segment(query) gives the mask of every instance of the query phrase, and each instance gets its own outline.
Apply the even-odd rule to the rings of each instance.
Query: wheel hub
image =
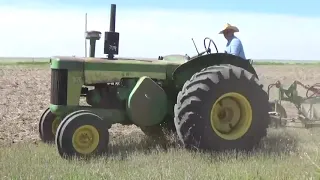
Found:
[[[80,127],[75,131],[72,139],[73,145],[76,151],[83,154],[87,154],[92,152],[97,148],[99,141],[99,134],[96,128],[92,126],[88,125],[85,125]]]
[[[222,138],[230,140],[239,138],[246,133],[249,128],[251,124],[252,116],[252,112],[250,104],[247,99],[243,96],[237,93],[227,93],[219,98],[214,104],[211,111],[211,124],[214,131]]]
[[[221,109],[218,113],[218,117],[220,122],[223,123],[229,123],[234,115],[233,110],[227,107],[225,108],[221,108]]]

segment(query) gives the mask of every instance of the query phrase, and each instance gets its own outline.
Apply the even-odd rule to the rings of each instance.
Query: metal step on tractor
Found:
[[[115,31],[116,4],[111,4],[110,30],[104,34],[104,53],[107,57],[95,57],[95,42],[101,38],[101,32],[95,31],[87,32],[86,38],[90,40],[90,57],[52,57],[50,61],[51,73],[51,95],[50,104],[41,117],[39,125],[39,131],[42,142],[55,142],[59,153],[63,158],[74,157],[90,157],[108,152],[109,130],[113,124],[118,123],[125,125],[137,125],[146,135],[160,137],[164,135],[164,130],[175,133],[183,146],[188,149],[195,148],[206,151],[220,151],[233,149],[242,150],[252,150],[266,134],[270,121],[269,113],[271,109],[268,99],[268,95],[259,81],[257,74],[250,61],[225,53],[219,53],[213,40],[209,38],[204,39],[205,51],[191,57],[184,55],[168,55],[155,58],[144,58],[115,57],[119,51],[119,33]],[[79,105],[80,98],[85,98],[88,105]],[[215,45],[216,53],[211,53],[210,44]]]

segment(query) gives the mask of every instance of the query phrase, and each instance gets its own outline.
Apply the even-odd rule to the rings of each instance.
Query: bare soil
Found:
[[[39,140],[38,133],[38,121],[43,111],[48,107],[50,99],[50,70],[45,68],[37,67],[15,66],[0,66],[0,146],[4,146],[23,141],[28,141],[35,142]],[[320,77],[320,67],[316,66],[286,65],[288,66],[281,65],[277,66],[273,65],[260,65],[255,67],[260,79],[260,80],[264,85],[264,89],[267,89],[268,84],[273,83],[279,80],[283,83],[289,85],[295,80],[298,80],[306,84],[315,84]],[[114,125],[111,130],[112,135],[137,133],[141,133],[137,127],[133,126],[128,126]],[[296,111],[293,105],[286,103],[284,105],[289,116],[292,117],[296,116]],[[276,91],[271,91],[271,99],[276,98]],[[301,91],[301,95],[304,96],[305,91]]]

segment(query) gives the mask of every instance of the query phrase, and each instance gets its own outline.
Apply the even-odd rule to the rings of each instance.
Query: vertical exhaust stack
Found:
[[[115,32],[115,27],[116,13],[116,6],[115,4],[111,4],[110,19],[109,31],[111,32]]]
[[[85,57],[87,57],[87,13],[85,13],[85,32],[84,30],[85,34]]]
[[[108,54],[107,59],[112,60],[114,59],[114,55],[118,55],[119,39],[119,33],[117,32],[115,32],[116,14],[116,6],[115,4],[111,4],[110,18],[110,22],[109,31],[106,31],[105,33],[104,50],[104,54]]]

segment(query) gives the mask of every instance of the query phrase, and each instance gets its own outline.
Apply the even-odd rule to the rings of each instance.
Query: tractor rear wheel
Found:
[[[91,157],[97,155],[101,155],[108,152],[107,151],[109,140],[109,134],[106,123],[98,116],[92,113],[87,111],[81,112],[75,112],[67,118],[65,118],[57,130],[56,143],[60,156],[64,158],[77,157]]]
[[[48,143],[53,143],[55,138],[56,130],[59,125],[60,121],[61,121],[59,117],[52,113],[49,108],[47,108],[42,115],[39,122],[39,132],[40,138],[43,142]]]
[[[230,65],[221,65],[206,68],[193,75],[190,80],[185,83],[183,89],[179,92],[175,109],[175,118],[174,120],[178,136],[186,148],[215,151],[236,149],[239,150],[250,150],[257,146],[261,139],[266,135],[268,126],[270,122],[269,114],[270,108],[267,94],[262,88],[255,76],[244,69]]]

